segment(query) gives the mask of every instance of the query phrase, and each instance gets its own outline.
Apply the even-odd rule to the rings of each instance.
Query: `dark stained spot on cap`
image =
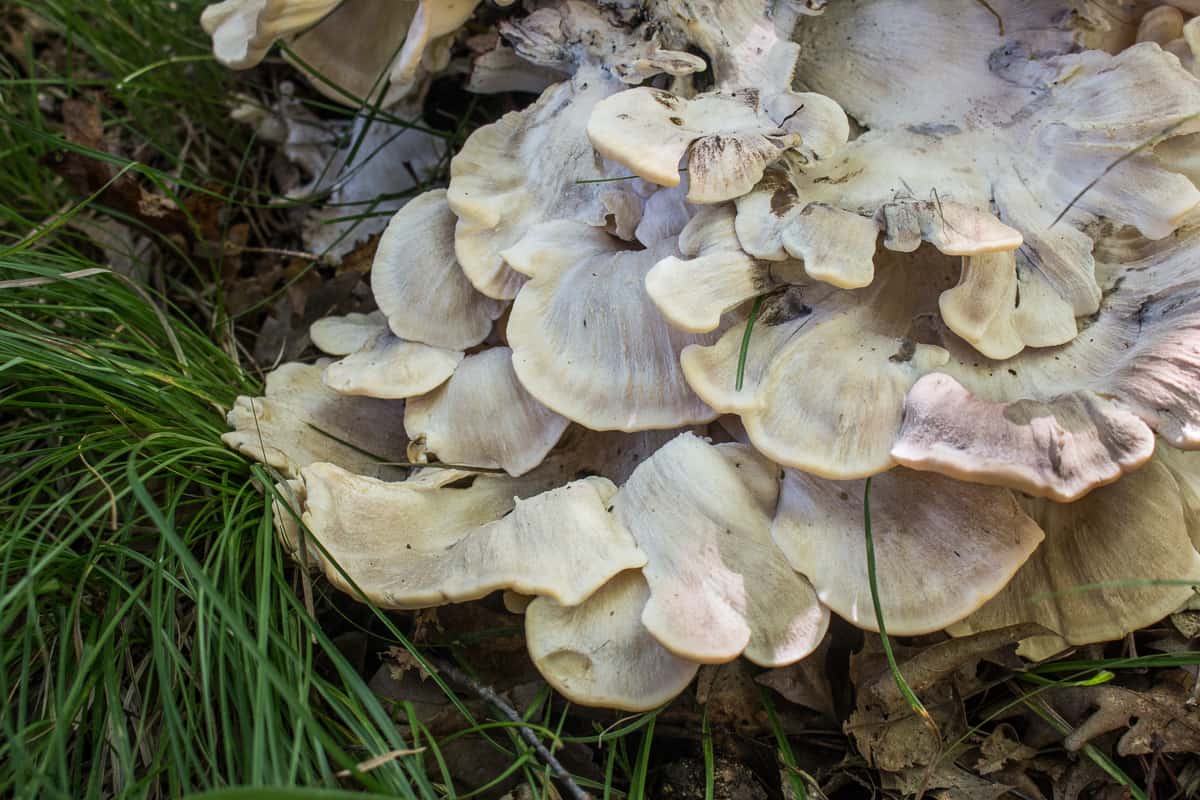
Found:
[[[788,287],[783,291],[766,297],[762,303],[757,321],[762,325],[774,326],[786,323],[812,314],[812,308],[803,302],[802,291],[799,287]]]
[[[913,340],[906,338],[901,341],[900,346],[896,353],[889,357],[889,361],[899,363],[909,362],[915,354],[916,344]]]

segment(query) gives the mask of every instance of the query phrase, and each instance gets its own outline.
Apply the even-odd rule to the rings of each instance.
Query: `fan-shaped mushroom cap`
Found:
[[[685,258],[672,255],[658,261],[646,276],[646,291],[671,325],[684,332],[703,333],[719,328],[722,315],[743,302],[783,284],[803,282],[803,266],[797,261],[774,263],[757,260],[745,254],[739,246],[734,227],[734,212],[730,205],[705,207],[687,223],[679,237],[678,246]]]
[[[652,637],[640,620],[642,611],[650,595],[647,583],[639,571],[629,570],[616,576],[580,605],[566,608],[546,597],[537,598],[527,607],[525,633],[530,656],[541,673],[552,686],[572,702],[635,712],[651,710],[667,702],[684,690],[698,671],[699,665],[673,654]]]
[[[284,364],[266,377],[265,397],[239,396],[226,418],[234,430],[222,435],[222,441],[229,447],[278,469],[288,476],[298,475],[301,468],[315,462],[330,462],[363,475],[381,474],[378,460],[404,461],[406,440],[402,427],[402,404],[393,401],[342,396],[321,385],[321,374],[329,360],[323,360],[311,365],[295,363]]]
[[[644,280],[653,265],[674,250],[670,240],[644,250],[616,249],[620,243],[603,232],[584,225],[560,222],[541,225],[518,246],[504,252],[506,261],[532,279],[521,288],[506,327],[517,375],[531,394],[551,409],[594,430],[672,428],[710,421],[717,415],[688,387],[679,365],[679,353],[688,344],[711,342],[714,337],[678,333],[664,321],[645,290]]]
[[[571,220],[597,227],[607,226],[610,218],[618,236],[631,240],[641,215],[641,200],[625,180],[601,180],[625,175],[623,170],[608,164],[596,155],[586,137],[586,122],[595,104],[623,85],[597,68],[582,69],[573,79],[548,88],[534,105],[475,130],[452,161],[447,201],[458,218],[454,249],[465,274],[477,290],[492,298],[513,299],[524,279],[505,264],[500,252],[519,244],[533,227],[551,220]]]
[[[643,570],[651,593],[641,619],[651,634],[671,652],[700,663],[722,663],[743,654],[756,664],[778,667],[801,659],[818,645],[828,625],[828,611],[819,603],[809,582],[790,568],[770,538],[770,520],[777,490],[774,469],[750,448],[736,444],[713,446],[690,434],[683,434],[664,446],[635,470],[614,501],[615,516],[632,534],[648,558]]]
[[[207,6],[201,14],[201,24],[207,34],[213,38],[213,54],[221,64],[234,69],[248,69],[258,64],[277,39],[303,30],[319,21],[338,5],[341,0],[224,0]]]
[[[1044,531],[1046,539],[1003,591],[968,618],[948,629],[957,636],[1020,622],[1035,621],[1058,633],[1062,638],[1040,637],[1025,641],[1022,653],[1037,660],[1056,653],[1068,644],[1083,644],[1120,638],[1173,612],[1194,593],[1189,585],[1146,585],[1147,581],[1191,580],[1200,577],[1200,558],[1189,537],[1189,512],[1181,498],[1180,487],[1167,468],[1157,460],[1110,486],[1099,488],[1081,500],[1065,505],[1037,499],[1028,503],[1028,510]],[[1090,584],[1117,582],[1119,585],[1084,591],[1071,591]]]
[[[323,352],[330,355],[341,356],[348,355],[366,347],[388,330],[387,320],[382,312],[374,311],[366,314],[353,312],[343,316],[326,317],[316,321],[310,326],[309,335],[313,345]]]
[[[463,351],[433,347],[422,343],[405,341],[387,332],[378,336],[362,349],[328,365],[321,378],[325,385],[339,394],[354,395],[385,399],[398,399],[426,394],[445,382],[454,372],[463,357]]]
[[[926,376],[913,387],[906,402],[904,423],[891,454],[900,462],[915,469],[934,470],[967,480],[1015,487],[1026,493],[1062,501],[1072,500],[1146,462],[1153,452],[1155,431],[1171,445],[1188,449],[1200,448],[1200,355],[1196,347],[1200,317],[1200,293],[1195,282],[1195,254],[1200,244],[1200,230],[1186,229],[1173,238],[1155,242],[1138,241],[1125,248],[1102,240],[1097,259],[1108,288],[1098,314],[1088,321],[1085,333],[1060,348],[1027,351],[1004,363],[982,361],[958,342],[944,342],[955,356],[939,370],[946,374]]]
[[[775,123],[762,106],[757,88],[701,94],[689,100],[659,89],[639,87],[615,94],[597,103],[586,126],[589,139],[600,155],[625,165],[642,178],[664,186],[676,186],[679,181],[678,163],[687,154],[690,187],[686,198],[693,203],[715,203],[748,193],[762,177],[765,168],[789,149],[808,149],[812,158],[822,157],[848,137],[848,124],[835,103],[817,94],[801,97],[794,118]],[[796,130],[802,126],[815,128],[809,139]],[[820,131],[821,127],[837,129],[832,133]],[[810,149],[814,144],[822,149],[818,152]]]
[[[412,200],[393,216],[379,242],[372,266],[371,281],[373,294],[393,333],[405,339],[451,349],[464,349],[481,343],[492,329],[492,323],[503,313],[504,305],[477,292],[463,273],[454,255],[455,217],[447,204],[445,189],[427,192]]]
[[[1001,590],[1044,538],[1041,531],[1008,490],[959,482],[945,477],[898,468],[871,478],[870,505],[879,598],[890,634],[915,635],[936,631],[967,616]],[[772,525],[772,537],[796,570],[809,578],[823,604],[856,626],[878,631],[868,578],[864,528],[864,482],[834,482],[786,469],[778,507]]]
[[[812,204],[824,204],[877,219],[887,232],[886,246],[908,249],[923,237],[949,252],[975,255],[1020,247],[1014,264],[1053,308],[1055,341],[1045,341],[1047,329],[1036,345],[1063,343],[1063,308],[1075,317],[1095,313],[1100,299],[1088,234],[1099,217],[1139,228],[1147,237],[1167,236],[1200,201],[1200,193],[1185,176],[1166,169],[1144,145],[1158,138],[1192,132],[1200,109],[1200,84],[1154,44],[1138,45],[1113,56],[1096,51],[1067,54],[1077,37],[1056,27],[1049,6],[1010,1],[997,3],[996,11],[1004,20],[1003,35],[989,10],[977,4],[963,13],[948,0],[876,0],[832,6],[825,15],[803,20],[795,33],[802,46],[797,77],[807,88],[830,95],[870,129],[829,158],[815,164],[787,163],[792,201],[771,203],[781,190],[772,185],[739,203],[738,234],[749,254],[766,258]],[[1011,334],[1003,344],[980,345],[984,354],[997,354],[1022,346]],[[877,68],[882,51],[892,60],[888,69]],[[930,92],[932,83],[954,87],[951,92]],[[871,235],[864,225],[861,244],[865,247]]]
[[[432,477],[423,472],[404,482],[388,483],[352,474],[330,464],[315,464],[301,471],[305,491],[303,521],[332,558],[372,601],[385,608],[420,608],[478,598],[500,589],[548,596],[565,605],[577,605],[618,572],[643,565],[645,557],[607,509],[616,487],[605,478],[585,478],[522,500],[513,498],[544,486],[545,476],[516,479],[446,470]],[[340,571],[321,557],[327,577],[340,588],[351,590]],[[571,546],[562,545],[568,526]],[[465,479],[472,482],[464,488],[453,488]]]
[[[506,347],[497,347],[466,357],[446,383],[424,396],[411,399],[405,407],[405,426],[411,441],[407,452],[413,461],[426,461],[431,453],[444,462],[491,468],[500,467],[512,475],[520,475],[536,467],[556,444],[569,423],[567,419],[546,408],[528,393],[518,380],[512,366],[512,351]]]
[[[714,346],[688,346],[681,355],[682,370],[696,393],[720,413],[738,413],[755,448],[776,462],[838,481],[872,475],[895,465],[890,451],[902,421],[905,394],[917,379],[944,364],[949,356],[942,347],[914,342],[911,325],[918,314],[903,278],[909,271],[889,268],[888,274],[868,288],[847,292],[823,286],[793,286],[765,298],[749,338],[745,333],[746,322],[730,327]],[[737,374],[743,343],[746,347],[742,389],[737,389]]]

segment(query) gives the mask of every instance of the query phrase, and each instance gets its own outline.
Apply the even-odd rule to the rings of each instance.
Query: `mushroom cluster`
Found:
[[[468,89],[541,92],[535,102],[474,131],[451,163],[449,185],[413,198],[392,217],[379,241],[370,278],[378,312],[323,319],[311,328],[312,343],[332,358],[280,367],[268,377],[265,398],[239,398],[225,442],[281,472],[280,535],[335,585],[389,609],[420,609],[504,592],[509,607],[523,609],[529,653],[547,681],[576,703],[649,710],[683,691],[700,666],[744,657],[766,668],[792,664],[818,648],[833,613],[866,630],[878,630],[867,566],[863,505],[869,482],[880,607],[891,633],[958,635],[1036,621],[1050,632],[1022,643],[1031,659],[1128,634],[1187,604],[1200,577],[1200,454],[1200,363],[1200,80],[1193,76],[1194,3],[992,0],[526,0],[512,5],[474,0],[224,0],[204,13],[218,58],[236,68],[256,63],[276,39],[338,83],[316,87],[339,102],[411,103],[440,69],[469,70]]]

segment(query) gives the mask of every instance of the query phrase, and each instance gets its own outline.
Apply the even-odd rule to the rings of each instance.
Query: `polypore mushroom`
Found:
[[[513,299],[524,279],[504,262],[501,252],[518,244],[537,225],[553,220],[571,220],[598,227],[612,223],[618,236],[631,240],[641,214],[641,200],[624,181],[607,181],[622,174],[595,154],[584,133],[587,119],[594,105],[622,85],[598,68],[588,68],[567,81],[548,88],[534,105],[475,130],[452,161],[447,201],[458,219],[454,248],[464,273],[476,289],[491,298]]]
[[[379,310],[365,314],[354,312],[341,316],[326,317],[316,321],[310,326],[309,337],[315,347],[327,354],[337,356],[349,355],[366,347],[389,329],[386,318]]]
[[[323,372],[322,380],[326,386],[342,395],[357,395],[385,399],[399,399],[426,394],[442,384],[452,375],[463,357],[462,351],[434,347],[417,342],[409,342],[387,333],[379,335],[361,349],[329,364]]]
[[[742,303],[780,285],[804,282],[803,264],[796,261],[774,263],[751,258],[739,246],[734,227],[734,212],[730,205],[706,206],[684,227],[678,238],[678,248],[685,257],[669,256],[657,262],[646,275],[646,290],[662,314],[673,327],[689,333],[703,333],[717,329],[723,315]]]
[[[641,566],[646,559],[606,507],[616,489],[609,480],[592,476],[536,495],[532,492],[545,486],[546,475],[521,479],[468,473],[457,470],[426,470],[403,482],[388,483],[350,473],[330,464],[314,464],[301,471],[304,523],[323,550],[320,562],[328,578],[338,587],[352,593],[351,581],[374,603],[386,608],[420,608],[478,598],[505,587],[526,594],[546,595],[565,605],[577,605],[619,571]],[[561,547],[562,536],[570,530],[571,547]]]
[[[624,249],[620,241],[597,229],[576,223],[546,223],[531,232],[520,245],[503,252],[506,261],[531,279],[521,289],[511,310],[507,331],[517,375],[532,395],[553,410],[592,429],[633,431],[652,428],[674,428],[713,420],[716,415],[686,384],[678,360],[680,351],[689,344],[710,342],[714,337],[675,332],[660,316],[644,287],[645,276],[655,263],[674,250],[670,239],[645,250]]]
[[[501,467],[511,475],[524,474],[538,465],[555,445],[568,425],[568,420],[545,407],[527,392],[517,379],[512,363],[512,351],[506,347],[498,347],[467,356],[446,383],[426,395],[409,400],[405,409],[405,426],[411,441],[408,452],[413,461],[426,461],[433,453],[440,461],[489,468]]]
[[[1008,490],[959,482],[946,477],[898,468],[872,478],[870,489],[871,524],[878,575],[878,597],[889,633],[914,636],[939,630],[971,614],[1003,588],[1044,538],[1042,532]],[[812,582],[822,603],[855,626],[878,630],[867,572],[867,559],[864,529],[865,482],[834,482],[786,469],[771,535],[793,567]]]
[[[1179,483],[1161,460],[1156,460],[1110,486],[1100,488],[1078,501],[1066,505],[1037,499],[1026,506],[1045,533],[1045,540],[998,596],[962,622],[948,628],[955,636],[1027,621],[1037,622],[1057,633],[1059,637],[1036,637],[1023,643],[1022,653],[1033,660],[1050,656],[1067,646],[1115,639],[1163,618],[1195,594],[1191,582],[1200,579],[1200,557],[1188,533],[1197,526],[1193,511],[1184,502]],[[1197,456],[1188,454],[1185,469],[1192,475],[1197,475]]]
[[[391,474],[379,465],[380,460],[404,462],[407,441],[402,428],[402,404],[371,398],[341,396],[322,385],[321,378],[327,359],[311,365],[295,363],[285,364],[267,375],[265,397],[239,396],[226,418],[234,430],[221,436],[225,444],[290,476],[298,475],[301,468],[315,462],[330,462],[363,475]]]
[[[371,282],[373,294],[393,333],[402,338],[450,349],[464,349],[478,344],[485,339],[504,309],[502,304],[477,292],[464,275],[454,255],[455,216],[447,204],[445,190],[433,190],[413,199],[394,215],[379,242],[371,269]]]
[[[1019,357],[1000,363],[982,361],[959,341],[943,341],[953,356],[938,370],[943,374],[925,376],[913,388],[905,404],[904,421],[891,452],[895,460],[915,469],[934,470],[967,480],[1010,486],[1032,495],[1063,501],[1073,500],[1145,463],[1153,454],[1155,433],[1175,448],[1194,449],[1200,446],[1200,409],[1196,387],[1200,385],[1200,358],[1195,345],[1200,318],[1200,295],[1194,282],[1194,251],[1200,243],[1200,231],[1189,229],[1170,239],[1098,248],[1098,265],[1108,287],[1099,312],[1088,322],[1085,334],[1058,348],[1024,351]]]
[[[917,231],[951,253],[975,255],[1020,247],[1014,259],[977,266],[995,272],[990,293],[982,290],[975,274],[964,281],[983,305],[998,305],[1012,296],[1010,272],[1016,271],[1023,293],[1056,323],[1025,338],[1024,326],[994,331],[1007,334],[1004,343],[988,343],[987,320],[951,313],[946,321],[988,356],[1008,355],[1023,346],[1061,344],[1072,336],[1072,318],[1095,313],[1100,299],[1088,232],[1100,218],[1138,227],[1146,236],[1164,237],[1200,202],[1200,193],[1185,176],[1165,169],[1144,146],[1158,138],[1189,133],[1200,110],[1200,84],[1154,44],[1139,45],[1112,56],[1100,52],[1068,53],[1076,38],[1072,31],[1057,28],[1052,10],[1001,2],[996,10],[1006,21],[1002,35],[990,11],[978,4],[960,14],[942,0],[875,2],[833,5],[823,16],[804,19],[795,33],[802,46],[796,78],[809,89],[831,96],[869,129],[830,158],[814,164],[787,163],[789,202],[776,200],[781,189],[771,183],[739,202],[738,234],[751,256],[772,257],[787,230],[806,225],[807,208],[823,204],[877,220],[888,233],[885,246],[907,248],[915,242]],[[875,235],[864,225],[860,241],[865,249]],[[888,52],[889,68],[878,69],[879,53]],[[953,87],[951,91],[929,91],[932,85]],[[902,215],[886,210],[900,201]]]
[[[801,660],[819,644],[828,623],[828,615],[807,580],[791,569],[770,538],[770,522],[777,494],[776,470],[748,447],[736,444],[713,446],[688,433],[669,442],[635,470],[614,500],[614,514],[632,534],[648,559],[643,571],[651,593],[641,618],[648,631],[668,650],[693,662],[720,663],[744,655],[762,666],[779,666]]]
[[[738,197],[750,191],[763,175],[764,169],[790,149],[800,150],[808,159],[819,160],[847,140],[848,128],[844,114],[830,99],[815,94],[795,95],[793,107],[774,120],[762,105],[757,88],[707,93],[688,99],[652,87],[636,87],[616,94],[597,103],[586,126],[589,140],[601,155],[625,165],[642,178],[664,186],[676,186],[679,181],[678,163],[686,154],[689,179],[688,202],[713,203]]]
[[[318,22],[337,6],[341,0],[224,0],[206,7],[201,16],[201,24],[207,34],[213,38],[213,54],[219,62],[233,69],[246,69],[257,65],[278,39],[303,30]]]
[[[651,710],[671,700],[691,682],[700,665],[673,654],[652,637],[640,620],[649,596],[648,584],[639,571],[631,570],[619,574],[582,603],[574,607],[562,606],[549,597],[536,598],[526,608],[525,633],[530,656],[545,679],[570,701],[584,705],[619,709],[635,712]]]

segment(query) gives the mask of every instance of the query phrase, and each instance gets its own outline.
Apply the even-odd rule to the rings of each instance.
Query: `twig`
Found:
[[[569,773],[529,727],[517,711],[494,690],[481,684],[457,668],[439,659],[427,657],[425,658],[435,670],[450,680],[461,685],[470,690],[482,699],[496,707],[502,714],[515,724],[521,736],[535,751],[544,764],[548,766],[573,800],[592,800],[591,795],[583,791],[575,782]]]

